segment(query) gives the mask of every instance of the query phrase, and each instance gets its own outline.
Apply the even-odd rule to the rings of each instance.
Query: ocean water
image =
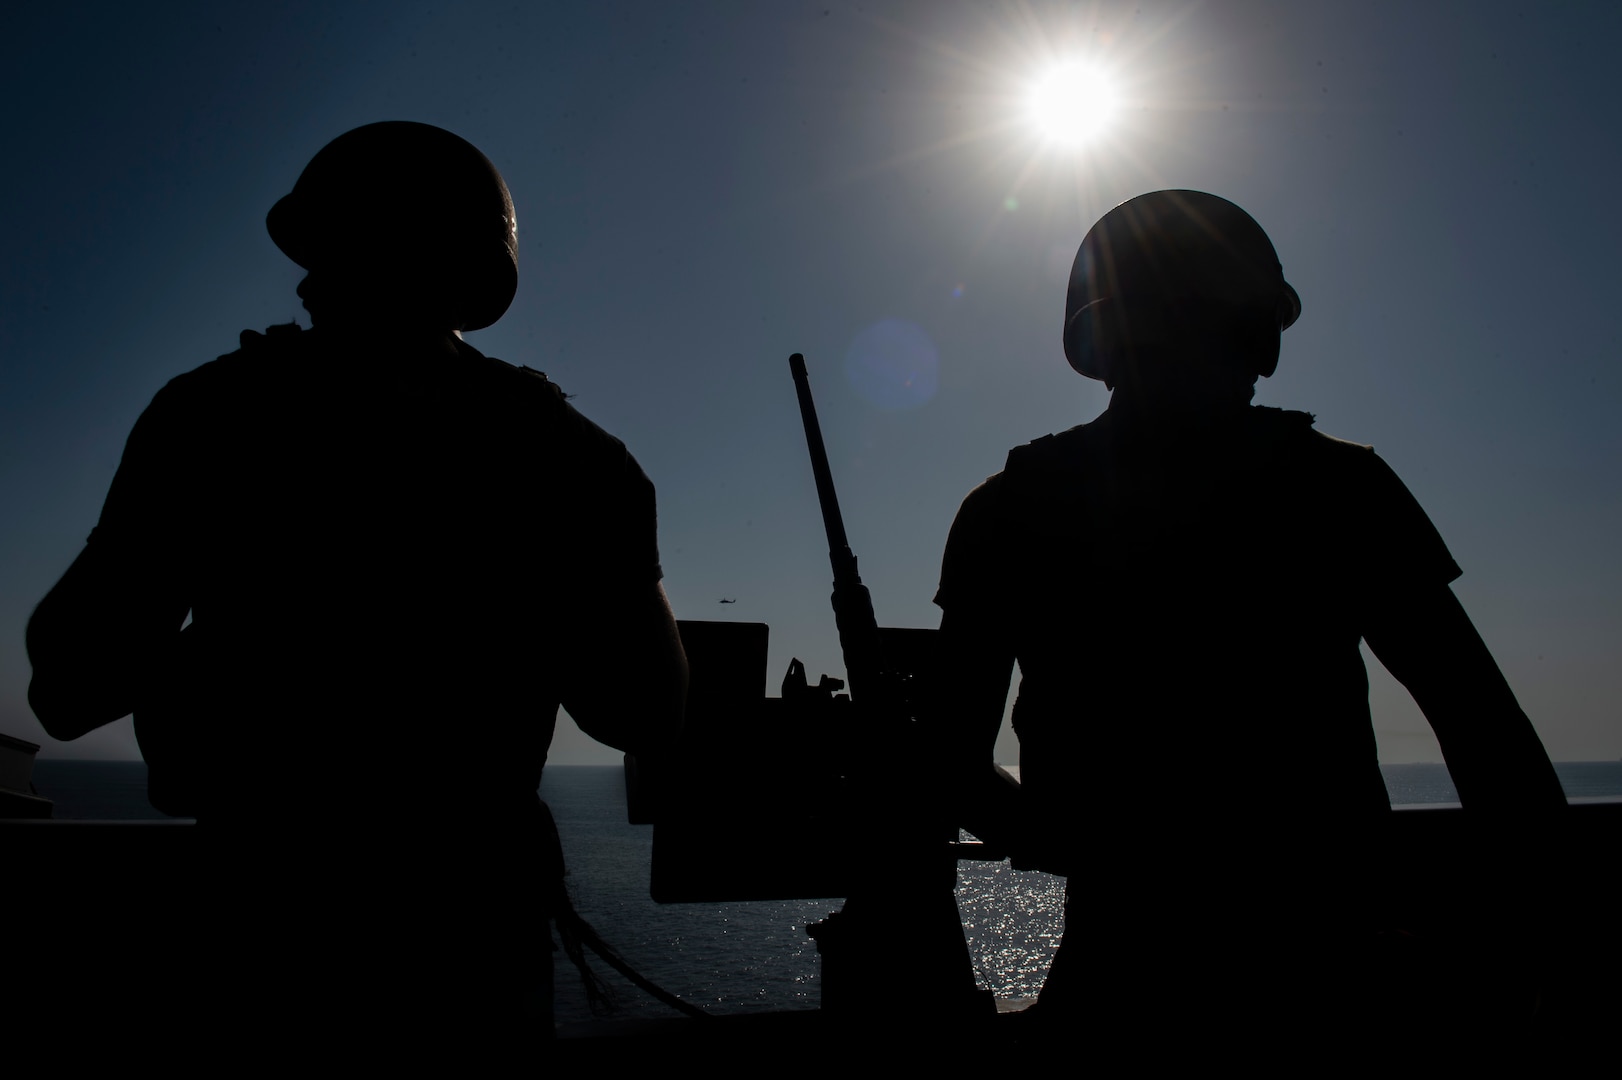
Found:
[[[658,905],[647,894],[653,828],[626,824],[622,779],[618,767],[559,767],[547,769],[541,792],[552,808],[562,836],[576,908],[640,973],[686,1000],[716,1012],[815,1008],[819,1000],[817,954],[804,928],[840,906],[837,900]],[[959,870],[958,903],[978,980],[1002,999],[1021,999],[1038,993],[1061,932],[1064,879],[999,864],[964,863]],[[145,766],[141,763],[36,761],[35,789],[55,802],[55,817],[72,819],[135,819],[159,817],[145,801]],[[1444,765],[1382,766],[1394,805],[1453,804],[1458,799]],[[1580,762],[1555,765],[1569,797],[1622,796],[1622,762]],[[564,1024],[590,1022],[591,1015],[569,965],[559,956],[557,1017]],[[674,1015],[598,963],[595,967],[618,990],[620,1018]]]

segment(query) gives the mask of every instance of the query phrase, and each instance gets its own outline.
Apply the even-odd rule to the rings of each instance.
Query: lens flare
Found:
[[[927,334],[916,324],[898,318],[886,318],[860,331],[853,339],[847,351],[845,369],[848,380],[862,398],[880,410],[894,411],[918,408],[931,400],[938,389],[939,371],[938,352]]]

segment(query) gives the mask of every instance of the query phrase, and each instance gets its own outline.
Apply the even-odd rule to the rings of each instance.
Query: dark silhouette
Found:
[[[1103,216],[1080,246],[1067,295],[1064,347],[1074,369],[1111,387],[1110,407],[1094,421],[1012,450],[1005,469],[968,495],[950,532],[939,591],[945,669],[953,673],[949,720],[965,817],[1030,863],[1070,875],[1065,938],[1037,1012],[1126,1024],[1177,1019],[1251,1023],[1341,1015],[1371,1001],[1364,977],[1397,937],[1380,937],[1383,900],[1404,886],[1381,876],[1382,824],[1390,818],[1369,712],[1362,641],[1414,695],[1437,734],[1467,813],[1501,841],[1481,903],[1499,918],[1479,965],[1503,972],[1539,892],[1536,848],[1566,801],[1533,728],[1448,585],[1461,572],[1419,505],[1373,450],[1314,432],[1311,415],[1250,406],[1256,379],[1275,370],[1281,335],[1301,311],[1266,233],[1237,205],[1198,191],[1160,191],[1128,201]],[[1022,675],[1013,721],[1021,743],[1022,800],[1014,804],[987,769],[1016,659]]]
[[[464,139],[428,125],[394,122],[351,130],[322,150],[266,219],[273,240],[309,273],[298,288],[313,325],[243,333],[240,350],[170,381],[136,423],[96,530],[28,625],[32,706],[51,735],[68,740],[133,711],[156,808],[197,818],[207,873],[192,880],[173,924],[175,951],[158,950],[178,1012],[210,1007],[282,1037],[384,1037],[388,1052],[417,1053],[426,1037],[476,1050],[504,1033],[548,1035],[551,947],[545,921],[563,869],[554,830],[536,792],[560,701],[589,735],[624,750],[657,749],[680,725],[686,661],[660,582],[653,487],[624,446],[575,411],[544,374],[483,356],[459,337],[501,317],[516,291],[516,226],[510,195],[495,167]],[[187,970],[179,942],[206,940],[205,956]]]

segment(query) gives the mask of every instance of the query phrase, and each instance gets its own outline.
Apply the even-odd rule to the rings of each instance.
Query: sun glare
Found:
[[[1031,120],[1038,131],[1051,142],[1072,147],[1084,144],[1107,128],[1115,110],[1115,96],[1107,78],[1096,69],[1082,64],[1068,64],[1051,70],[1033,86],[1030,99]]]

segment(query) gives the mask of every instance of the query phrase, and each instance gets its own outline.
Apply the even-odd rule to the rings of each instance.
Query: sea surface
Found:
[[[568,766],[547,768],[540,793],[550,804],[562,835],[576,909],[642,974],[682,998],[714,1012],[815,1008],[819,999],[817,954],[804,928],[839,907],[839,900],[658,905],[647,895],[653,828],[627,824],[621,770],[617,767]],[[958,903],[978,979],[1002,999],[1020,999],[1037,994],[1062,930],[1063,878],[1014,870],[1007,864],[964,863],[959,870]],[[53,801],[57,818],[87,820],[158,818],[145,799],[145,767],[143,763],[40,760],[34,765],[34,788]],[[1382,765],[1393,805],[1456,804],[1456,793],[1443,764]],[[1555,765],[1568,796],[1575,798],[1622,796],[1622,762],[1574,762]],[[557,1017],[562,1024],[588,1023],[592,1018],[567,962],[559,958]],[[619,1018],[674,1015],[600,964],[595,967],[619,991]],[[894,988],[873,987],[874,995],[905,992],[904,972]],[[1280,792],[1295,786],[1281,781]]]

